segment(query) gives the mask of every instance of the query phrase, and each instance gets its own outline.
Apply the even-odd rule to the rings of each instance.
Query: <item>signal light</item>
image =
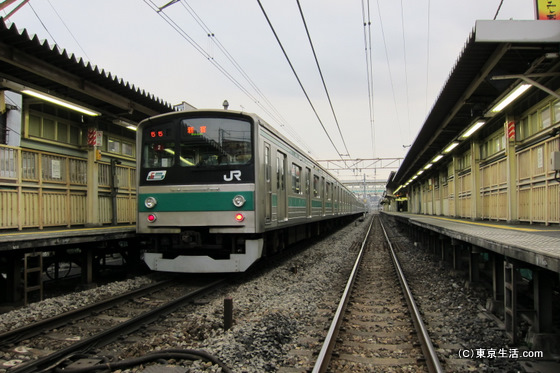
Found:
[[[157,219],[156,215],[154,214],[149,214],[147,217],[148,222],[152,223],[156,221]]]
[[[243,214],[239,213],[235,215],[235,219],[237,222],[241,222],[244,221],[245,218]]]

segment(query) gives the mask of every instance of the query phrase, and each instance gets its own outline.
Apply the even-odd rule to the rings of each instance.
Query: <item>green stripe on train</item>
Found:
[[[138,210],[141,212],[163,212],[186,211],[245,211],[254,210],[254,192],[195,192],[189,193],[185,192],[140,194],[138,198]],[[148,209],[144,204],[145,199],[151,196],[157,200],[157,204],[153,209]],[[234,206],[233,198],[238,195],[242,195],[246,201],[244,205],[239,208]]]

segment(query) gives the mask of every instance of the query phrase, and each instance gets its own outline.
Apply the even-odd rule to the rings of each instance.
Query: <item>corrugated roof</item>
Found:
[[[106,115],[124,118],[137,122],[148,116],[173,111],[172,105],[101,68],[60,48],[56,45],[50,45],[46,40],[41,40],[35,35],[29,35],[26,30],[19,31],[15,24],[8,25],[0,18],[0,77],[28,86],[38,88],[60,96],[75,100],[103,112]]]
[[[509,89],[516,80],[491,80],[491,76],[524,74],[529,71],[536,72],[558,71],[558,60],[545,60],[544,55],[548,52],[559,52],[558,44],[551,43],[520,43],[476,42],[474,30],[469,37],[460,56],[452,70],[431,111],[396,174],[392,179],[389,188],[395,188],[405,183],[428,163],[475,120],[483,115],[483,111]],[[516,112],[512,113],[517,115],[545,97],[546,93],[538,89],[534,89],[516,102]],[[550,76],[536,79],[542,84],[558,88],[559,77]],[[500,121],[497,116],[493,121]]]

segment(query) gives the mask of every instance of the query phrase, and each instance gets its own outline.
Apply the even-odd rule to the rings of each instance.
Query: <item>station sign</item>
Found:
[[[560,10],[560,0],[535,0],[536,14],[537,20],[560,20],[559,16]]]

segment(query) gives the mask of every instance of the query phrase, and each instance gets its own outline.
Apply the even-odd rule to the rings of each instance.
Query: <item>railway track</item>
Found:
[[[197,297],[210,291],[217,286],[225,282],[226,278],[220,278],[196,284],[185,284],[168,281],[162,282],[112,298],[102,302],[21,328],[0,335],[0,351],[5,357],[10,356],[14,357],[4,366],[11,373],[23,373],[47,370],[56,366],[67,358],[77,354],[83,354],[100,347],[131,333],[153,322],[183,306]],[[176,357],[182,354],[178,351],[174,351]]]
[[[405,371],[430,372],[439,372],[443,371],[422,321],[386,232],[378,216],[374,216],[366,238],[362,241],[361,249],[313,370],[313,372],[370,372],[398,368]]]

